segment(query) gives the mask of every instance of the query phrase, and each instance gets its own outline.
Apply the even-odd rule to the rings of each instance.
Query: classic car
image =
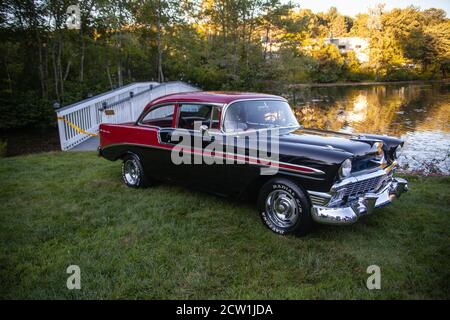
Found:
[[[346,225],[353,223],[361,217],[372,213],[373,209],[388,204],[408,189],[406,180],[394,176],[403,142],[395,137],[369,134],[352,134],[305,128],[299,124],[288,102],[282,97],[265,94],[229,92],[191,92],[163,96],[149,103],[135,122],[116,124],[101,124],[99,131],[100,138],[99,155],[109,160],[122,160],[122,179],[127,186],[137,188],[149,186],[155,181],[168,180],[219,195],[256,200],[263,223],[275,233],[301,235],[307,234],[315,223]],[[189,149],[183,149],[182,153],[200,154],[207,149],[211,141],[222,144],[226,152],[209,152],[209,156],[219,158],[241,156],[245,161],[229,163],[174,163],[172,155],[180,140],[173,137],[180,130],[189,134],[196,143],[190,142]],[[251,139],[260,139],[263,135],[269,144],[278,145],[276,165],[277,169],[274,174],[262,174],[261,170],[268,163],[250,156],[260,144],[252,143]],[[249,138],[241,145],[232,149],[225,148],[231,141],[247,134]],[[262,134],[271,129],[271,136]]]

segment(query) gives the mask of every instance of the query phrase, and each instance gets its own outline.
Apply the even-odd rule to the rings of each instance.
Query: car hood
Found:
[[[376,147],[374,147],[374,143],[382,140],[344,133],[315,129],[299,129],[280,136],[280,143],[289,143],[301,145],[315,146],[319,147],[328,148],[331,150],[348,152],[356,156],[361,156],[376,152]]]

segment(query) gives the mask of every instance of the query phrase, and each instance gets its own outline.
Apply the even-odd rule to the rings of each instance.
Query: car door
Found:
[[[197,188],[204,189],[210,192],[225,195],[228,190],[224,189],[226,178],[226,165],[217,161],[205,162],[204,158],[212,154],[207,152],[205,157],[205,151],[211,143],[216,142],[220,151],[222,150],[221,143],[222,134],[219,129],[220,115],[221,106],[204,103],[185,103],[179,105],[178,120],[178,128],[189,132],[192,155],[190,164],[180,164],[185,182]],[[207,129],[207,135],[201,130],[200,126],[204,126],[203,129]]]
[[[176,111],[176,104],[166,104],[153,107],[138,120],[138,124],[143,128],[144,133],[149,135],[146,140],[145,152],[142,152],[143,156],[144,168],[148,175],[155,178],[165,180],[173,180],[177,178],[177,174],[176,169],[171,160],[171,153],[173,146],[171,142],[171,136],[175,128],[174,127]]]
[[[259,117],[263,118],[267,115],[272,116],[271,112],[262,113],[259,109],[259,105],[264,106],[264,101],[254,101],[250,100],[237,102],[230,105],[225,112],[223,119],[223,130],[226,135],[226,144],[231,146],[230,150],[234,150],[236,157],[244,161],[236,161],[232,164],[227,165],[227,180],[228,189],[233,193],[239,194],[246,189],[263,174],[267,174],[269,170],[261,170],[268,167],[264,159],[266,156],[264,150],[270,150],[272,135],[269,131],[263,129],[258,118]]]

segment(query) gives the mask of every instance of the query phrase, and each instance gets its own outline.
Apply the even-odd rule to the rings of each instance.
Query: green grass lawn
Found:
[[[434,178],[409,177],[411,190],[398,201],[349,227],[318,226],[309,237],[301,238],[278,236],[264,227],[254,206],[239,203],[165,184],[143,190],[128,189],[120,179],[120,162],[110,162],[97,157],[94,153],[46,153],[34,155],[0,159],[0,298],[101,298],[190,299],[209,298],[335,299],[450,298],[450,205],[450,177]],[[73,263],[81,268],[81,290],[67,290],[66,285],[66,268]],[[381,267],[381,290],[366,289],[367,267],[373,263]]]

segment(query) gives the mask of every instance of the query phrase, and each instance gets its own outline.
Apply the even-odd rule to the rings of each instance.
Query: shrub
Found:
[[[0,138],[0,158],[3,157],[5,157],[7,152],[7,141],[5,140],[1,140]]]

